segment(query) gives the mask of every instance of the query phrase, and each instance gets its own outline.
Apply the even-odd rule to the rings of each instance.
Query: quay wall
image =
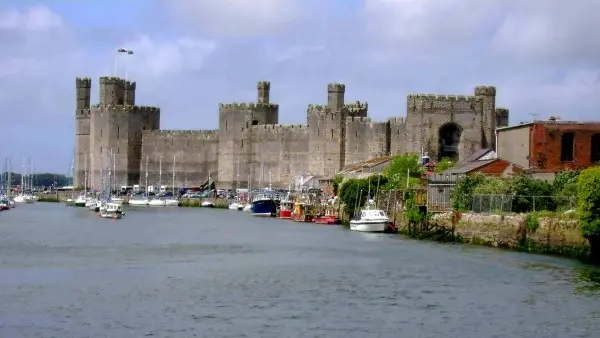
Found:
[[[525,223],[526,215],[521,214],[511,215],[486,215],[471,213],[459,214],[459,219],[456,223],[454,233],[456,240],[460,242],[541,253],[553,254],[572,257],[587,257],[590,249],[589,243],[581,234],[578,228],[578,223],[576,219],[546,217],[539,217],[539,225],[535,228],[528,228]],[[451,229],[452,226],[452,212],[434,215],[431,221]]]

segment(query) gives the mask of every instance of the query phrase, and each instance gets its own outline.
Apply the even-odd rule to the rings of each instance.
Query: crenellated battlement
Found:
[[[356,101],[355,103],[345,104],[344,106],[348,111],[349,112],[354,114],[359,113],[366,113],[368,110],[368,102],[364,102]]]
[[[496,95],[496,87],[492,86],[476,86],[474,90],[474,94],[477,96],[482,96],[495,97]]]
[[[327,86],[328,92],[345,92],[345,85],[340,83],[329,83]]]
[[[495,110],[496,116],[503,118],[508,118],[509,116],[509,110],[505,108],[496,108]]]
[[[136,82],[132,81],[125,81],[124,84],[125,89],[128,90],[135,90],[136,88]]]
[[[300,133],[308,131],[308,126],[305,124],[293,124],[289,125],[279,124],[268,124],[266,125],[255,125],[251,127],[253,131],[257,131],[259,132],[264,131],[271,132],[274,134],[281,134],[289,132],[294,133]]]
[[[324,114],[322,113],[330,113],[333,111],[332,110],[329,106],[325,105],[311,104],[309,104],[307,110],[308,113],[312,112]]]
[[[352,116],[350,117],[346,117],[346,122],[360,122],[367,123],[372,121],[371,118],[367,117]]]
[[[219,109],[232,109],[241,110],[262,109],[266,108],[273,109],[278,109],[279,105],[278,104],[266,103],[219,103]]]
[[[388,118],[387,121],[388,122],[391,124],[405,124],[406,122],[405,118],[403,117],[390,117],[392,118]]]
[[[76,87],[79,88],[91,88],[92,82],[91,78],[87,77],[77,77],[76,80]]]
[[[471,102],[477,102],[482,100],[482,98],[477,96],[457,95],[452,95],[430,94],[411,94],[406,97],[409,102],[419,100],[442,101],[450,101]]]
[[[170,138],[171,137],[191,137],[195,138],[199,140],[209,140],[218,141],[218,130],[146,130],[142,132],[143,136]]]
[[[88,119],[91,117],[91,113],[90,109],[77,109],[76,112],[76,119]]]
[[[269,81],[258,81],[257,84],[257,88],[260,89],[266,90],[270,90],[270,85],[271,85]]]
[[[100,110],[112,112],[117,112],[140,113],[160,113],[160,107],[148,106],[142,106],[120,105],[104,105],[96,104],[91,107],[95,110]]]
[[[125,80],[118,77],[100,77],[99,79],[99,83],[102,85],[119,85],[124,86],[126,81]]]

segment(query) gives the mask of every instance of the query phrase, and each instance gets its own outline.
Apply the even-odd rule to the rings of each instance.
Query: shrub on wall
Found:
[[[577,184],[578,192],[578,210],[580,222],[580,230],[583,236],[589,241],[591,250],[591,258],[593,262],[600,263],[600,167],[594,167],[582,171],[578,178]]]

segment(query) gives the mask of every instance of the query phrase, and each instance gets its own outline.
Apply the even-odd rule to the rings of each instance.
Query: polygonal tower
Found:
[[[90,149],[90,111],[91,89],[91,79],[86,77],[80,78],[79,76],[76,80],[76,94],[75,129],[75,151],[73,179],[73,186],[79,188],[86,186],[85,174],[86,170],[89,166],[90,157],[89,153]]]

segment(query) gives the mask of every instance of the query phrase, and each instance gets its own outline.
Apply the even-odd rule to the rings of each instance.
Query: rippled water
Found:
[[[354,233],[340,227],[297,223],[272,219],[256,219],[243,212],[203,209],[147,209],[130,211],[125,219],[118,221],[99,219],[86,210],[39,203],[0,213],[0,337],[389,337],[474,337],[600,337],[600,272],[574,261],[479,247],[416,241],[397,236]]]

